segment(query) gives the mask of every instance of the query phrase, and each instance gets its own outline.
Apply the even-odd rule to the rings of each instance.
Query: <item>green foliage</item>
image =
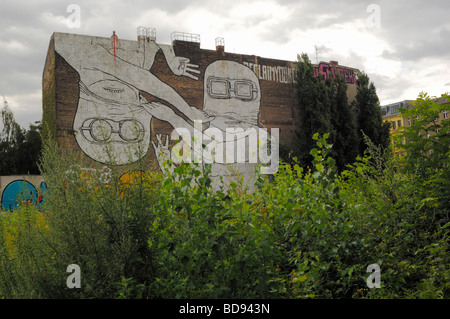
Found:
[[[336,74],[334,80],[330,77],[325,81],[322,76],[314,77],[314,68],[306,54],[302,54],[298,59],[296,67],[297,68],[296,87],[298,99],[298,109],[300,130],[296,132],[297,143],[290,146],[293,156],[298,158],[302,167],[306,168],[311,167],[312,158],[309,151],[315,147],[315,143],[311,136],[316,133],[322,134],[330,133],[329,143],[333,145],[331,153],[329,155],[335,159],[338,170],[340,171],[344,170],[346,165],[353,162],[355,160],[357,153],[355,146],[358,142],[354,121],[354,117],[347,99],[347,85],[344,79],[340,74]],[[281,154],[286,161],[287,159],[286,153],[290,153],[282,147]]]
[[[23,129],[15,120],[13,114],[8,105],[6,99],[4,99],[4,105],[1,111],[3,125],[3,129],[0,135],[0,175],[35,174],[39,174],[38,162],[41,154],[42,143],[40,134],[41,132],[41,122],[35,122],[35,125],[31,124],[28,130]]]
[[[22,206],[13,213],[9,212],[2,213],[0,217],[0,285],[1,297],[6,298],[44,298],[48,296],[48,293],[57,293],[52,288],[57,278],[57,268],[54,267],[56,254],[48,245],[46,241],[46,236],[48,233],[48,228],[44,214],[32,206]]]
[[[400,169],[405,174],[410,174],[414,182],[419,185],[423,185],[423,187],[417,189],[416,196],[421,199],[419,208],[434,224],[428,226],[431,232],[438,231],[440,223],[434,223],[441,220],[448,220],[450,209],[449,204],[450,198],[450,122],[448,119],[438,120],[441,113],[450,111],[450,104],[439,103],[434,99],[422,92],[414,103],[412,108],[401,110],[403,116],[410,119],[412,125],[404,128],[400,133],[396,135],[397,145],[401,145],[406,152],[406,155],[400,159]],[[450,98],[448,93],[442,97],[449,102]]]
[[[450,111],[450,104],[441,104],[437,102],[425,93],[422,92],[417,100],[412,103],[412,107],[408,109],[401,109],[402,116],[410,119],[411,125],[404,127],[400,134],[397,134],[397,142],[405,145],[403,147],[410,156],[404,157],[404,164],[410,170],[420,166],[422,173],[426,175],[428,169],[445,168],[449,161],[450,129],[450,124],[448,120],[438,121],[440,114],[444,111]],[[449,95],[447,94],[443,96],[448,99]]]
[[[366,136],[367,152],[341,173],[337,168],[336,160],[332,157],[333,147],[328,141],[332,134],[317,134],[312,135],[316,146],[311,149],[311,168],[303,169],[294,157],[290,163],[281,162],[277,173],[270,178],[257,174],[256,191],[245,194],[236,181],[227,191],[212,191],[208,165],[203,169],[185,164],[163,174],[141,170],[138,163],[133,174],[124,180],[122,172],[112,169],[106,183],[103,167],[90,171],[82,170],[83,161],[69,151],[64,152],[51,143],[46,144],[42,169],[50,191],[43,207],[22,206],[16,211],[2,214],[0,221],[0,297],[7,298],[334,298],[449,298],[450,266],[448,254],[450,221],[445,209],[440,203],[441,190],[436,182],[417,178],[416,169],[392,157],[383,147],[374,143]],[[381,288],[368,289],[366,282],[368,265],[377,263],[381,268]],[[75,263],[81,268],[81,288],[68,289],[66,267]],[[437,176],[445,163],[436,168],[429,167],[430,176]]]
[[[339,171],[343,171],[347,164],[354,162],[358,153],[355,147],[358,142],[358,138],[353,118],[354,118],[353,113],[347,99],[347,85],[343,77],[338,72],[335,79],[327,81],[328,88],[331,101],[330,113],[332,127],[334,127],[332,139],[330,139],[329,143],[333,144],[331,155],[336,161],[336,165]]]
[[[313,134],[317,132],[323,134],[328,132],[332,129],[330,119],[330,106],[328,94],[326,94],[327,88],[322,78],[314,77],[314,69],[306,53],[298,57],[296,78],[297,86],[297,93],[299,105],[299,118],[301,130],[296,132],[298,143],[292,146],[292,150],[304,167],[310,166],[312,159],[309,153],[314,146],[314,142],[312,139]]]
[[[374,144],[382,146],[383,148],[387,148],[389,144],[389,123],[387,122],[383,123],[381,110],[378,97],[376,93],[376,89],[374,85],[370,80],[367,74],[363,73],[358,75],[357,86],[357,93],[355,99],[352,103],[352,107],[357,114],[357,126],[359,141],[359,155],[363,155],[367,147],[367,146],[362,135],[367,135]]]

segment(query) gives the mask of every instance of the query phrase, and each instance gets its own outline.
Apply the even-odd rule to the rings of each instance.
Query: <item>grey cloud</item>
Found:
[[[417,61],[424,58],[437,57],[450,58],[450,27],[442,27],[440,30],[437,38],[432,38],[431,34],[429,37],[413,43],[404,43],[394,44],[394,52],[384,52],[383,56],[390,59],[397,60]]]
[[[403,96],[409,87],[413,84],[410,80],[403,78],[400,81],[399,79],[381,75],[377,74],[370,74],[369,77],[371,82],[373,82],[377,90],[377,94],[380,100],[381,105],[389,104],[384,101],[391,101],[393,102],[401,100],[400,96]],[[416,97],[408,97],[412,99]]]
[[[297,30],[305,31],[331,27],[334,25],[362,18],[366,19],[367,14],[366,9],[368,4],[357,2],[358,3],[350,2],[346,4],[342,1],[329,0],[327,1],[279,1],[279,4],[285,6],[290,14],[290,18],[286,17],[279,17],[280,23],[276,26],[260,33],[260,39],[280,44],[288,41],[292,31]]]
[[[389,52],[384,52],[383,56],[390,59],[397,60],[417,61],[425,57],[448,57],[450,50],[449,40],[450,34],[450,24],[448,21],[448,13],[450,9],[450,2],[446,1],[435,1],[431,0],[426,2],[415,0],[414,1],[402,2],[393,1],[383,4],[381,14],[381,28],[380,36],[388,42],[393,49]]]

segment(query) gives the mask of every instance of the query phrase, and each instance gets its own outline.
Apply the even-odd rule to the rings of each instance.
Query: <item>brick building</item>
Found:
[[[222,38],[216,39],[216,50],[208,50],[200,48],[200,36],[181,33],[172,33],[172,45],[157,44],[153,29],[140,29],[137,40],[119,39],[115,33],[110,37],[98,37],[61,33],[54,33],[51,37],[43,73],[43,122],[60,145],[84,152],[88,161],[105,163],[100,147],[107,141],[112,141],[117,149],[117,165],[126,165],[142,158],[153,166],[157,165],[156,150],[151,147],[152,143],[157,143],[160,135],[163,140],[180,122],[190,127],[194,120],[201,120],[205,123],[212,123],[223,130],[223,125],[264,128],[269,132],[278,127],[280,143],[290,143],[298,127],[296,112],[297,107],[295,87],[295,62],[227,52]],[[347,82],[349,102],[356,96],[356,82],[358,70],[338,65],[337,61],[316,65],[316,76],[322,74],[325,78],[341,72]],[[135,146],[138,141],[140,145],[138,156],[125,158],[119,156]],[[99,135],[100,128],[107,130]]]

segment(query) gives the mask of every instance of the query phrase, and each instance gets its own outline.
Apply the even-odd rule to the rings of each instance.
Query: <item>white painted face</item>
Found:
[[[80,82],[80,98],[76,115],[74,121],[74,128],[76,132],[76,140],[82,150],[90,157],[98,162],[120,165],[135,162],[144,156],[149,148],[151,116],[140,107],[141,97],[136,89],[121,81],[107,79],[95,82],[88,86]]]
[[[258,118],[260,106],[261,93],[259,82],[254,72],[249,68],[239,63],[233,61],[219,60],[212,63],[206,68],[204,76],[204,100],[203,111],[210,115],[215,117],[212,123],[217,127],[224,130],[228,127],[237,127],[246,128],[258,125]]]
[[[80,95],[73,125],[76,141],[83,152],[92,159],[99,162],[121,165],[135,162],[147,154],[150,143],[150,124],[152,116],[143,109],[140,105],[146,101],[142,99],[136,86],[130,84],[140,82],[144,86],[152,87],[153,83],[137,80],[139,72],[135,72],[136,69],[150,70],[159,47],[153,41],[145,42],[145,47],[133,41],[121,41],[119,46],[113,51],[111,39],[86,37],[77,35],[55,34],[55,51],[80,74]],[[121,67],[117,62],[124,61],[129,62],[130,68]]]

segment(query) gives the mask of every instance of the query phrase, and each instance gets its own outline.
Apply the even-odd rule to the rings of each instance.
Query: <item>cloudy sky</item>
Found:
[[[109,37],[114,29],[120,39],[136,40],[136,31],[139,26],[156,28],[157,43],[170,44],[170,36],[173,31],[200,34],[202,49],[215,49],[215,37],[225,38],[225,51],[237,53],[258,55],[263,57],[295,61],[298,54],[307,53],[312,62],[316,62],[316,47],[319,61],[338,60],[339,64],[356,68],[367,73],[375,85],[382,105],[408,99],[415,99],[421,91],[437,97],[450,90],[450,4],[449,0],[369,1],[332,0],[314,1],[292,0],[250,0],[242,1],[220,0],[139,0],[135,1],[101,0],[94,1],[18,0],[2,0],[0,7],[0,94],[6,98],[19,124],[26,128],[42,117],[42,93],[41,88],[42,74],[49,41],[53,32],[62,32]],[[72,3],[79,9],[79,29],[75,23],[76,11],[72,11]]]

